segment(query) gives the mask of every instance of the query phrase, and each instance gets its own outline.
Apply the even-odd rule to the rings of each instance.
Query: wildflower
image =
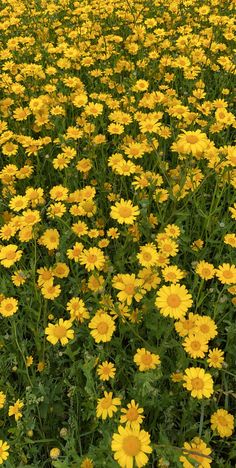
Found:
[[[140,213],[138,206],[134,206],[130,200],[126,201],[122,198],[122,199],[113,206],[112,205],[111,212],[111,216],[112,218],[117,220],[120,224],[127,224],[132,225],[134,222],[136,218]]]
[[[206,338],[202,335],[192,334],[186,337],[184,341],[183,346],[186,352],[193,358],[204,358],[205,354],[208,350],[208,346]]]
[[[105,361],[99,365],[97,369],[97,373],[102,381],[107,381],[114,378],[116,370],[115,366],[110,362],[106,361]]]
[[[58,459],[60,455],[61,452],[59,448],[56,447],[51,449],[49,454],[51,459],[54,460]]]
[[[103,253],[99,248],[95,247],[92,247],[88,249],[84,249],[81,253],[79,257],[79,262],[83,265],[85,265],[85,268],[89,271],[94,270],[95,268],[100,271],[103,267],[105,262],[105,258]]]
[[[148,461],[148,456],[145,454],[149,454],[153,451],[150,445],[150,436],[148,432],[141,430],[138,426],[133,428],[118,426],[118,433],[113,434],[111,448],[114,453],[114,458],[122,468],[132,468],[134,461],[139,468],[145,466]]]
[[[11,297],[3,299],[0,303],[0,314],[5,317],[9,317],[13,315],[17,312],[18,308],[18,300],[14,298]]]
[[[76,297],[72,297],[67,303],[66,309],[69,311],[71,318],[71,320],[77,319],[79,322],[83,323],[85,319],[89,318],[89,314],[87,308],[86,310],[85,304],[83,300]]]
[[[169,316],[176,319],[180,318],[186,314],[187,310],[191,307],[192,303],[192,296],[188,292],[185,286],[176,284],[176,285],[172,284],[169,286],[162,286],[158,292],[155,304],[160,310],[160,313],[165,316]]]
[[[179,459],[183,464],[183,468],[194,468],[197,462],[198,468],[210,468],[212,461],[210,455],[212,450],[207,446],[203,440],[196,436],[190,443],[185,442],[183,448],[183,455]]]
[[[211,422],[211,426],[212,430],[216,430],[220,437],[229,437],[233,434],[234,426],[234,417],[224,409],[218,409],[217,411],[213,413],[210,420]]]
[[[223,351],[217,348],[213,348],[213,349],[209,351],[207,360],[209,367],[218,368],[218,369],[222,368],[222,367],[224,360],[224,355]]]
[[[195,333],[198,334],[202,334],[205,338],[208,341],[212,339],[216,336],[217,336],[217,327],[214,321],[214,320],[207,316],[197,316],[195,326]]]
[[[121,291],[117,294],[119,301],[128,303],[127,304],[127,305],[131,305],[133,297],[138,303],[140,301],[145,293],[145,291],[143,288],[143,280],[139,279],[136,278],[134,274],[128,275],[130,274],[119,274],[114,277],[112,283],[114,288],[115,288]]]
[[[139,368],[140,371],[147,371],[151,369],[155,369],[160,363],[160,358],[158,354],[154,354],[150,352],[144,348],[139,348],[134,356],[134,361]]]
[[[216,269],[216,275],[222,284],[235,284],[236,282],[236,266],[232,265],[228,263],[224,263],[217,268],[219,269]]]
[[[152,244],[147,244],[144,246],[140,247],[140,252],[137,256],[138,259],[140,264],[145,267],[150,267],[155,265],[156,264],[157,256],[157,251],[154,245]]]
[[[96,343],[105,342],[106,342],[110,341],[113,334],[115,330],[115,323],[112,317],[111,317],[106,313],[102,313],[98,312],[92,319],[89,323],[89,327],[92,331],[90,332]]]
[[[99,418],[100,416],[103,420],[109,417],[113,417],[113,413],[117,412],[118,408],[116,407],[121,405],[121,401],[120,398],[113,398],[113,393],[111,392],[104,391],[104,397],[99,399],[98,400],[96,412],[96,416]]]
[[[206,280],[211,279],[214,277],[215,273],[215,269],[213,265],[203,260],[203,261],[198,262],[196,266],[196,272],[201,278]]]
[[[140,408],[138,404],[134,401],[136,400],[132,400],[130,401],[132,402],[128,403],[127,408],[121,408],[121,413],[123,413],[120,418],[120,423],[122,424],[126,424],[126,427],[132,427],[130,428],[140,427],[140,423],[141,425],[144,418],[145,417],[141,414],[144,412],[143,408]]]
[[[0,440],[0,465],[4,463],[7,459],[9,455],[9,453],[8,451],[10,447],[7,443],[2,440]]]
[[[19,261],[22,255],[22,250],[18,250],[18,249],[17,245],[13,244],[7,244],[9,245],[0,247],[0,262],[4,267],[8,268],[15,264],[18,260]]]
[[[213,393],[213,382],[212,378],[210,374],[205,372],[204,369],[197,367],[190,367],[185,370],[185,374],[183,378],[184,380],[183,386],[191,392],[191,396],[198,399],[202,399],[204,397],[209,398]]]
[[[80,466],[80,468],[92,468],[94,467],[94,463],[93,463],[92,459],[88,458],[87,456],[82,462]]]
[[[64,321],[61,317],[58,322],[55,325],[51,323],[49,323],[45,330],[45,334],[47,335],[47,339],[50,343],[54,345],[58,343],[58,340],[64,347],[69,341],[69,340],[74,338],[74,331],[71,329],[72,323],[69,319]]]
[[[21,417],[22,419],[22,414],[21,410],[24,406],[23,402],[22,401],[18,399],[15,403],[14,405],[10,405],[9,408],[8,414],[9,416],[13,416],[15,417],[15,421],[18,421]]]
[[[4,406],[6,400],[6,396],[1,390],[0,393],[0,408],[1,410]]]

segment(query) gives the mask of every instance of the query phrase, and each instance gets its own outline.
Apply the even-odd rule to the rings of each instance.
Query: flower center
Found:
[[[196,390],[202,390],[204,386],[204,383],[202,379],[198,377],[195,378],[191,380],[192,388]]]
[[[108,330],[108,328],[109,328],[107,323],[105,322],[100,322],[97,326],[97,331],[101,334],[106,334]]]
[[[112,402],[112,401],[111,397],[107,397],[105,398],[101,401],[101,405],[103,409],[107,409],[111,406]]]
[[[152,363],[152,359],[151,355],[147,354],[144,354],[141,358],[143,364],[148,365],[150,365]]]
[[[225,418],[226,417],[220,416],[218,416],[218,420],[220,425],[223,426],[227,426],[227,422]]]
[[[199,341],[192,341],[191,345],[192,349],[196,351],[200,349],[201,347],[201,345]]]
[[[209,326],[206,324],[204,324],[200,326],[200,331],[203,333],[208,333],[209,331]]]
[[[167,299],[167,303],[169,307],[176,308],[181,304],[181,301],[178,295],[176,294],[170,294]]]
[[[198,141],[198,137],[195,135],[187,135],[186,137],[186,141],[191,144],[196,144]]]
[[[127,412],[126,416],[129,421],[133,421],[137,420],[139,415],[137,409],[135,408],[130,408]]]
[[[60,325],[56,325],[58,326],[55,326],[54,331],[53,333],[55,337],[59,339],[65,337],[67,332],[67,330],[64,326]]]
[[[88,255],[87,260],[88,262],[93,264],[94,263],[97,261],[97,256],[93,254],[89,254],[91,255]]]
[[[223,276],[228,279],[232,278],[233,276],[232,272],[230,270],[226,270],[223,272]]]
[[[152,259],[152,255],[148,252],[145,252],[144,254],[143,252],[143,256],[144,260],[149,261]]]
[[[13,309],[13,304],[11,303],[9,303],[5,305],[5,309],[8,313],[9,312]]]
[[[125,292],[130,295],[133,295],[135,290],[134,285],[130,284],[132,285],[126,285],[124,289]]]
[[[136,436],[131,435],[126,437],[125,437],[123,441],[122,447],[126,455],[131,456],[135,456],[140,452],[141,444],[139,438]]]
[[[14,251],[13,251],[6,253],[5,259],[6,258],[8,260],[13,260],[15,258],[16,254],[16,252]]]
[[[120,216],[124,218],[128,218],[130,215],[131,217],[132,211],[130,207],[127,207],[123,206],[125,207],[120,207],[119,212]]]

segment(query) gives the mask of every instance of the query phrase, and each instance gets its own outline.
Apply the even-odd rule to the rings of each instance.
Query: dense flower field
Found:
[[[7,468],[25,467],[38,468],[165,467],[234,468],[236,463],[236,446],[234,437],[236,329],[235,319],[236,289],[235,247],[236,185],[235,117],[233,112],[235,1],[228,0],[1,0],[0,43],[1,78],[0,83],[0,324],[0,464]]]

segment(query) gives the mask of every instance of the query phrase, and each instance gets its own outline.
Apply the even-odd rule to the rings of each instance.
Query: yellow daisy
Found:
[[[104,391],[104,397],[99,399],[98,400],[96,411],[96,415],[97,417],[101,417],[104,421],[107,417],[112,417],[114,413],[118,410],[117,406],[121,405],[121,401],[120,398],[113,398],[113,393],[111,392]]]
[[[133,468],[134,463],[140,468],[146,465],[148,461],[148,456],[145,454],[149,454],[153,451],[150,445],[150,437],[147,431],[142,430],[138,427],[133,428],[118,426],[118,433],[113,434],[111,448],[114,453],[114,458],[122,468]]]
[[[116,220],[121,224],[125,224],[132,225],[135,221],[137,217],[140,213],[138,206],[132,204],[131,200],[126,201],[122,198],[119,202],[116,202],[114,206],[111,207],[111,218],[115,219]]]
[[[89,327],[92,331],[90,332],[96,343],[104,342],[108,342],[110,341],[114,331],[115,331],[115,323],[112,317],[111,317],[106,313],[102,313],[98,312],[92,319],[89,323]]]
[[[192,296],[188,292],[184,285],[174,284],[169,285],[171,286],[162,286],[158,292],[155,304],[160,310],[160,313],[165,316],[169,316],[176,319],[183,317],[186,313],[188,309],[192,306]]]

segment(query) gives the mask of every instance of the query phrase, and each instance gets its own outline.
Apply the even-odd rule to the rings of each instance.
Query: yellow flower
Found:
[[[228,263],[222,263],[224,264],[220,265],[216,271],[216,275],[222,284],[235,284],[236,282],[236,266]]]
[[[18,300],[14,298],[10,297],[8,298],[4,298],[0,303],[0,314],[5,317],[9,317],[16,313],[18,309]]]
[[[165,316],[169,316],[176,319],[183,317],[191,306],[193,301],[192,300],[192,296],[188,292],[185,286],[177,284],[172,284],[169,286],[162,286],[158,292],[155,304],[160,310],[160,313]]]
[[[58,459],[58,456],[59,458],[61,452],[59,448],[56,447],[51,449],[49,454],[51,459],[54,460]]]
[[[80,466],[80,468],[92,468],[94,467],[94,463],[93,462],[90,458],[86,457],[82,462]]]
[[[185,370],[185,374],[183,378],[184,382],[182,386],[191,392],[191,396],[198,399],[202,399],[204,397],[209,398],[213,393],[213,381],[211,376],[208,372],[207,374],[204,369],[197,367],[190,367]]]
[[[151,369],[155,369],[160,363],[160,358],[158,354],[154,354],[150,352],[144,348],[138,348],[136,353],[134,356],[134,361],[139,368],[140,371],[147,371]]]
[[[149,454],[153,451],[150,445],[150,437],[147,431],[142,430],[138,427],[133,428],[118,426],[118,433],[113,434],[111,448],[114,453],[114,458],[122,468],[132,468],[134,461],[139,468],[145,466],[148,462],[148,456],[145,454]]]
[[[126,201],[123,198],[113,206],[111,208],[111,218],[115,219],[121,224],[127,224],[131,225],[135,222],[136,218],[140,213],[138,206],[134,206],[130,200]]]
[[[9,245],[1,247],[0,250],[0,262],[3,266],[7,268],[11,267],[15,263],[20,260],[20,259],[22,255],[22,250],[16,250],[18,249],[17,245],[13,244],[9,244]]]
[[[61,290],[60,285],[55,285],[53,284],[53,280],[49,280],[43,284],[41,291],[44,298],[47,299],[53,300],[59,296],[61,292]]]
[[[50,323],[48,325],[45,330],[45,334],[47,335],[47,340],[54,345],[59,341],[63,346],[67,344],[69,340],[74,338],[74,332],[71,328],[72,324],[72,322],[68,320],[64,321],[61,317],[58,322],[54,325]]]
[[[208,347],[207,340],[203,335],[199,334],[191,334],[186,337],[183,343],[183,346],[186,352],[193,358],[204,358],[205,354],[208,351]]]
[[[212,430],[216,429],[220,437],[229,437],[233,434],[234,426],[234,417],[224,409],[219,409],[211,415],[211,426]]]
[[[59,232],[55,229],[47,229],[38,241],[39,243],[43,245],[49,250],[54,250],[58,248],[60,239]]]
[[[213,349],[209,351],[207,360],[209,367],[218,368],[218,369],[222,368],[224,360],[224,355],[223,351],[217,348],[213,348]]]
[[[6,396],[1,390],[0,393],[0,408],[1,410],[4,406],[6,400]]]
[[[212,450],[207,446],[203,440],[196,436],[190,443],[185,442],[183,449],[183,455],[179,459],[183,464],[183,468],[194,468],[196,465],[200,468],[210,468],[212,461],[210,455]]]
[[[89,323],[89,328],[93,330],[90,332],[96,343],[104,342],[108,342],[110,341],[114,331],[115,331],[115,323],[113,319],[106,313],[102,313],[98,312],[92,319]]]
[[[215,269],[213,265],[203,260],[199,262],[198,262],[196,266],[196,272],[201,278],[206,280],[211,279],[214,277],[215,273]]]
[[[195,130],[197,131],[183,131],[183,134],[179,136],[179,137],[177,141],[174,146],[174,150],[180,153],[181,154],[192,154],[192,155],[197,157],[201,156],[205,149],[207,149],[209,142],[205,133],[203,133],[199,130]]]
[[[122,404],[120,398],[113,398],[113,393],[111,392],[104,391],[104,397],[99,399],[98,400],[96,411],[96,415],[97,417],[101,417],[104,421],[107,417],[113,417],[113,413],[117,412],[118,408],[116,407]]]
[[[123,413],[120,418],[120,423],[123,424],[127,424],[126,427],[132,427],[130,428],[139,427],[145,417],[141,414],[144,412],[143,408],[140,408],[138,404],[132,399],[130,403],[127,406],[127,408],[123,408],[121,409],[121,413]]]
[[[97,373],[102,381],[107,381],[110,379],[114,378],[116,370],[115,366],[110,362],[106,361],[103,362],[103,363],[99,365],[97,369]]]
[[[112,283],[113,287],[121,291],[117,295],[120,302],[125,302],[129,305],[131,305],[133,297],[138,303],[146,292],[143,286],[143,280],[136,278],[134,274],[117,274],[113,279]]]
[[[166,267],[162,269],[162,274],[165,281],[168,281],[174,284],[178,283],[185,275],[185,273],[175,265],[169,265],[171,266],[166,266]]]
[[[7,459],[9,455],[9,453],[8,451],[10,447],[6,442],[3,442],[3,440],[0,440],[0,465],[4,463]]]
[[[195,331],[196,321],[197,317],[201,317],[197,314],[193,314],[191,311],[188,316],[188,318],[181,318],[179,321],[175,322],[175,328],[178,334],[182,337],[183,337],[192,333]]]
[[[83,300],[76,297],[72,297],[67,303],[66,309],[69,311],[70,315],[72,320],[77,319],[80,323],[84,322],[85,319],[89,318],[89,314],[87,308],[86,310],[85,304]]]
[[[138,259],[140,264],[145,267],[150,267],[155,265],[157,260],[158,256],[156,248],[153,244],[147,244],[143,246],[141,246],[139,252],[141,253],[137,254],[137,256]]]
[[[196,319],[195,328],[194,333],[199,334],[199,333],[203,335],[207,341],[208,341],[214,338],[218,334],[217,329],[217,327],[214,321],[214,320],[207,316],[202,316],[198,315]]]
[[[103,253],[99,248],[95,247],[90,247],[92,248],[82,250],[84,251],[79,255],[79,262],[83,265],[85,265],[86,270],[90,271],[95,269],[99,270],[103,269],[105,261],[105,258]]]
[[[21,417],[22,419],[22,414],[20,410],[22,409],[24,405],[22,401],[18,399],[14,405],[9,406],[9,408],[8,415],[10,416],[14,415],[15,416],[15,420],[18,421]]]

